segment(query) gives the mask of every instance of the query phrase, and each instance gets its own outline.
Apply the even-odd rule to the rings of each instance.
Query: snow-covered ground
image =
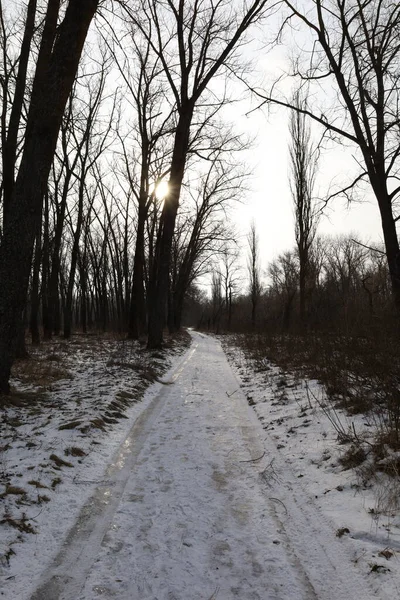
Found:
[[[188,342],[184,340],[161,353],[144,351],[138,343],[102,336],[74,336],[70,342],[60,341],[45,343],[39,350],[31,349],[32,358],[17,364],[12,382],[13,394],[9,405],[0,404],[0,597],[15,600],[27,599],[34,590],[41,572],[58,551],[84,504],[104,477],[105,468],[109,465],[133,423],[162,387],[162,383],[152,383],[164,373],[184,350]]]
[[[264,446],[269,465],[265,472],[272,493],[276,498],[276,511],[302,560],[311,569],[316,569],[329,587],[335,577],[335,571],[330,568],[330,557],[335,553],[342,554],[342,570],[355,566],[375,593],[377,598],[400,599],[400,521],[398,497],[400,493],[400,480],[380,474],[366,480],[352,469],[346,469],[339,461],[349,447],[338,443],[338,431],[362,434],[370,428],[371,422],[362,415],[349,416],[330,405],[322,388],[317,381],[300,379],[265,360],[261,361],[252,359],[236,344],[234,335],[221,338],[230,363],[240,381],[241,389],[264,429]],[[333,591],[329,597],[335,599],[341,597]],[[361,588],[359,594],[360,599],[365,597]],[[344,590],[343,597],[350,596]]]
[[[68,355],[67,363],[72,379],[57,382],[35,411],[31,402],[27,424],[22,424],[21,411],[28,407],[9,407],[3,411],[2,438],[2,469],[10,479],[4,482],[2,502],[8,511],[0,526],[2,561],[0,576],[1,598],[23,600],[93,600],[103,598],[126,600],[342,600],[395,599],[400,598],[399,517],[384,513],[376,488],[364,489],[352,471],[344,471],[338,462],[339,453],[335,429],[316,400],[322,393],[317,383],[299,381],[268,364],[257,368],[235,347],[226,347],[234,373],[216,339],[194,332],[192,346],[183,357],[177,358],[169,373],[149,388],[142,403],[131,404],[141,390],[141,378],[154,379],[155,371],[128,345],[122,350],[116,341],[114,357],[98,351],[91,358],[78,348]],[[19,530],[24,524],[31,525],[35,533]],[[74,466],[62,465],[55,457]]]

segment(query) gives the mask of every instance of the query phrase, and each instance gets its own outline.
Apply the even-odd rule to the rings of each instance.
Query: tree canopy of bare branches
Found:
[[[149,283],[149,314],[148,347],[159,347],[163,340],[162,332],[165,318],[171,250],[182,185],[191,139],[191,131],[196,111],[207,94],[209,86],[215,77],[225,70],[230,60],[232,64],[239,58],[234,54],[249,27],[261,18],[266,9],[267,0],[254,0],[249,3],[238,3],[237,7],[227,0],[214,3],[208,0],[170,0],[166,2],[142,0],[139,11],[134,13],[127,8],[129,17],[150,45],[161,64],[177,111],[177,119],[169,172],[169,192],[162,209],[152,270]],[[208,103],[218,108],[225,99],[209,95]]]
[[[346,143],[358,149],[361,170],[355,181],[343,190],[348,192],[354,184],[364,180],[369,182],[379,206],[383,234],[395,305],[400,309],[400,272],[399,247],[396,225],[399,218],[400,182],[400,147],[399,143],[400,121],[399,86],[400,70],[400,4],[391,0],[315,0],[305,7],[303,3],[292,0],[283,0],[289,12],[285,24],[301,28],[307,35],[311,35],[310,46],[302,51],[295,64],[294,75],[300,78],[304,86],[315,85],[315,103],[298,110],[320,124],[331,138],[342,143]],[[296,105],[273,92],[259,95],[266,102],[273,102],[296,110]],[[320,101],[325,90],[325,101]]]

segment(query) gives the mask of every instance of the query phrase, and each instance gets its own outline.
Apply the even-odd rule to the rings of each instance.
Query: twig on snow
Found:
[[[275,501],[281,504],[285,510],[285,513],[287,516],[288,512],[287,507],[285,505],[280,499],[272,497],[269,497],[269,500],[274,501]]]
[[[265,455],[265,450],[262,455],[259,457],[254,459],[246,460],[241,460],[238,462],[245,463],[256,462],[262,459]]]
[[[277,474],[273,468],[273,464],[275,459],[273,458],[270,462],[260,474],[267,483],[270,479],[275,478],[275,480],[278,480]]]

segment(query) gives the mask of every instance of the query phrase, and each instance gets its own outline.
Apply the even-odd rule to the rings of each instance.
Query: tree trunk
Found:
[[[70,0],[62,23],[57,30],[57,35],[52,41],[51,50],[45,62],[38,59],[26,128],[25,144],[8,214],[7,221],[0,247],[0,361],[0,393],[9,393],[9,378],[16,351],[18,333],[20,329],[26,300],[34,243],[41,217],[43,196],[45,192],[49,172],[54,155],[64,109],[76,74],[83,46],[90,23],[97,8],[98,0]],[[50,2],[49,11],[55,4]]]
[[[40,229],[35,242],[35,253],[32,279],[31,294],[31,304],[30,325],[30,329],[32,344],[36,346],[40,344],[39,319],[39,309],[40,305],[39,288],[39,280],[41,257],[41,233]]]
[[[86,248],[83,254],[80,258],[79,263],[79,273],[81,293],[80,304],[80,322],[81,328],[83,333],[87,333],[87,297],[88,293],[87,276],[87,261]]]
[[[180,330],[181,326],[185,292],[180,289],[173,295],[173,300],[172,315],[173,315],[172,328],[170,325],[170,333],[176,332]]]
[[[378,198],[381,217],[383,234],[388,265],[391,283],[392,293],[395,308],[398,315],[400,315],[400,253],[395,221],[393,217],[393,213],[391,203],[387,193]]]
[[[60,204],[57,213],[57,219],[55,229],[53,244],[53,248],[51,264],[51,271],[48,286],[48,317],[47,321],[48,335],[51,339],[52,334],[59,335],[61,328],[61,319],[60,302],[59,287],[60,265],[61,246],[69,188],[72,175],[72,170],[69,169],[66,174]]]
[[[232,293],[232,288],[233,287],[229,286],[228,299],[228,331],[232,330],[231,329],[232,317],[233,308]]]
[[[169,184],[169,193],[164,202],[157,239],[154,262],[149,284],[149,296],[148,349],[163,347],[163,331],[166,315],[166,308],[168,293],[169,273],[171,250],[176,218],[179,205],[180,194],[189,144],[189,138],[193,107],[189,106],[180,116],[176,131],[171,166]]]
[[[253,292],[251,295],[251,326],[253,331],[257,330],[256,329],[256,319],[257,313],[258,299],[258,294]]]
[[[72,332],[72,322],[73,300],[73,293],[75,282],[75,276],[79,250],[79,244],[83,220],[84,187],[84,181],[83,178],[80,182],[78,205],[78,213],[76,227],[71,255],[71,263],[64,312],[64,338],[69,339]],[[81,176],[84,177],[84,170],[83,168]]]
[[[144,264],[145,260],[144,249],[144,236],[146,217],[146,212],[145,207],[139,205],[136,243],[134,260],[132,294],[131,297],[130,316],[128,334],[128,339],[137,339],[145,332],[146,324],[146,309],[144,279]]]
[[[52,333],[52,328],[50,324],[49,305],[49,290],[50,268],[49,247],[50,243],[49,238],[49,205],[48,190],[46,190],[44,201],[44,216],[43,235],[42,258],[42,284],[41,288],[42,308],[43,336],[45,340],[51,339]]]
[[[26,309],[24,309],[21,321],[19,325],[19,329],[17,333],[16,342],[16,346],[15,357],[19,359],[24,359],[30,357],[26,347],[25,333],[26,323]]]
[[[307,276],[308,256],[305,255],[304,252],[299,252],[299,301],[300,319],[301,327],[304,328],[306,324],[306,292]]]
[[[287,332],[289,330],[290,326],[292,310],[293,301],[295,297],[296,292],[294,290],[293,292],[289,292],[285,303],[282,318],[282,327],[284,332]]]
[[[5,143],[2,151],[3,169],[2,177],[3,191],[3,226],[5,226],[13,194],[16,161],[18,144],[18,135],[25,96],[27,73],[31,44],[35,29],[35,20],[37,0],[29,0],[25,25],[18,65],[18,71],[7,134]]]

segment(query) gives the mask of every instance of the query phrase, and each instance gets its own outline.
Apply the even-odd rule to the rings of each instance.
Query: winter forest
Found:
[[[73,361],[75,339],[82,366],[91,354],[103,357],[114,378],[125,382],[127,367],[142,377],[136,393],[158,379],[190,343],[187,326],[219,340],[237,367],[237,353],[262,372],[266,363],[322,387],[326,405],[312,386],[307,388],[308,405],[316,400],[340,443],[346,444],[342,465],[359,472],[366,486],[378,473],[390,479],[390,511],[400,510],[391,484],[400,477],[400,391],[399,382],[400,252],[397,228],[400,194],[400,4],[389,0],[0,0],[0,407],[18,411],[18,422],[25,423],[24,410],[36,403],[31,387],[45,395],[66,372],[59,356],[67,347]],[[267,257],[262,252],[266,219],[271,224],[282,199],[264,190],[265,209],[247,224],[239,223],[236,211],[245,209],[255,187],[251,156],[263,161],[259,148],[262,126],[255,136],[245,121],[255,115],[261,124],[282,115],[286,124],[285,184],[290,198],[292,245]],[[89,426],[72,414],[56,427],[86,435],[91,426],[102,431],[118,422],[133,396],[115,388],[117,405],[91,417]],[[352,234],[325,235],[322,226],[333,206],[358,206],[359,224]],[[378,209],[375,240],[363,230],[363,203],[370,202]],[[5,486],[0,499],[27,498],[12,481],[0,459]],[[7,515],[0,523],[29,534],[29,517]],[[343,421],[338,412],[368,419],[368,435]],[[139,352],[137,363],[116,354],[122,346]],[[11,540],[3,551],[8,567],[15,548]],[[344,172],[331,157],[337,154],[347,157]],[[288,593],[279,598],[312,598]],[[4,432],[14,418],[4,416]],[[259,401],[247,396],[250,407]],[[45,485],[55,490],[54,478]],[[278,140],[264,140],[273,147]]]
[[[29,327],[33,344],[61,333],[67,339],[73,330],[119,330],[134,339],[147,333],[149,349],[162,345],[164,325],[172,332],[180,329],[185,306],[194,324],[235,327],[235,319],[242,328],[315,329],[362,333],[396,324],[399,293],[397,222],[398,174],[398,45],[399,10],[394,2],[311,2],[300,8],[288,2],[179,2],[66,2],[3,3],[1,9],[2,67],[1,94],[2,168],[1,307],[1,388],[7,392],[10,368],[16,356],[24,352],[24,331]],[[289,108],[288,182],[293,199],[296,245],[263,265],[258,251],[263,222],[254,223],[241,243],[229,218],[235,203],[244,201],[252,182],[242,155],[251,142],[245,133],[224,118],[224,108],[236,102],[233,92],[249,95],[254,111],[274,103]],[[356,239],[325,239],[316,231],[326,205],[344,195],[351,201],[370,193],[379,206],[383,244],[372,247],[362,243],[362,222]],[[358,166],[355,175],[323,197],[315,185],[319,164],[335,143],[351,149],[350,160]],[[283,87],[276,81],[265,89],[252,55],[263,46],[265,54],[276,44],[287,44],[293,59]],[[211,292],[197,285],[208,274]]]

